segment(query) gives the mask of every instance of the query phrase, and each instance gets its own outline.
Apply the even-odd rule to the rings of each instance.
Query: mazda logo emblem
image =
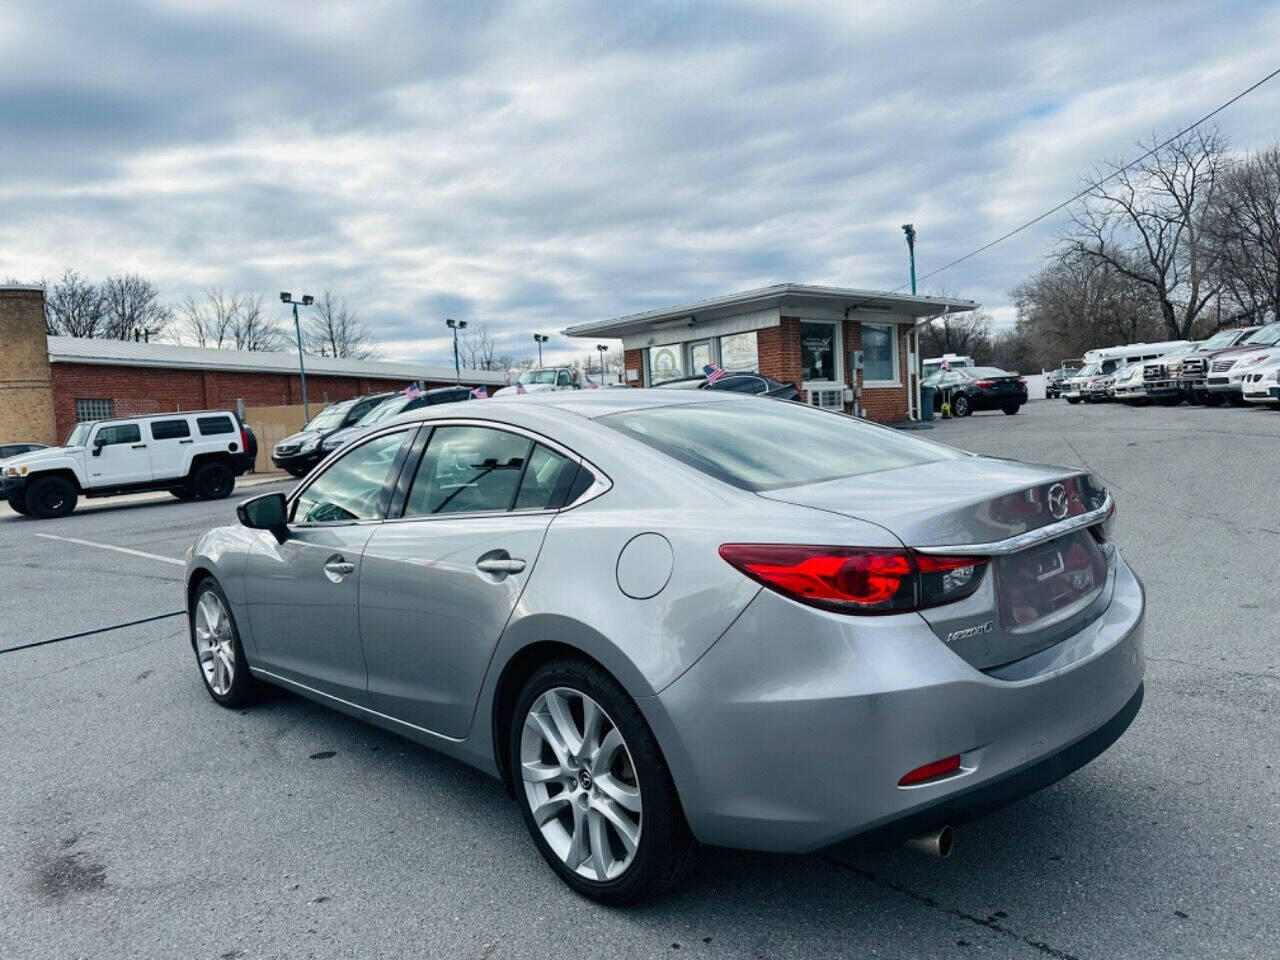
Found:
[[[1063,484],[1057,482],[1047,490],[1047,503],[1049,511],[1053,518],[1061,520],[1067,516],[1069,505],[1067,491]]]

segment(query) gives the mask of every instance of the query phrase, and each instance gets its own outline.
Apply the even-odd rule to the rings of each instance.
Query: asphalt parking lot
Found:
[[[1095,763],[1046,790],[958,832],[956,854],[944,862],[904,852],[855,858],[766,856],[708,849],[693,879],[671,896],[632,909],[605,909],[574,896],[543,864],[499,783],[405,740],[281,692],[239,713],[218,709],[203,692],[185,635],[180,581],[182,553],[201,530],[233,519],[231,503],[98,501],[64,520],[38,521],[0,514],[0,648],[84,635],[0,655],[0,723],[4,760],[0,789],[0,956],[7,957],[715,957],[1273,957],[1280,938],[1280,708],[1277,478],[1280,474],[1280,413],[1249,409],[1077,407],[1046,400],[1013,417],[989,413],[938,425],[924,436],[985,454],[1088,467],[1103,477],[1119,499],[1117,541],[1148,589],[1146,704],[1131,730]]]

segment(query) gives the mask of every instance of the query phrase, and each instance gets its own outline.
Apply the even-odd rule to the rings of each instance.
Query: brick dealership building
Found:
[[[189,409],[235,409],[239,406],[282,406],[302,403],[297,354],[238,351],[152,343],[46,336],[41,287],[0,287],[0,441],[61,442],[77,421]],[[401,389],[415,380],[427,388],[455,383],[454,369],[413,363],[345,360],[307,356],[305,360],[310,411],[314,414],[325,404],[363,394]],[[503,372],[463,370],[463,383],[494,388],[507,382]]]
[[[907,295],[853,289],[783,284],[737,294],[566,328],[565,336],[622,339],[626,381],[633,386],[649,386],[701,372],[702,366],[714,362],[729,370],[752,370],[781,381],[797,384],[811,404],[858,414],[883,423],[919,418],[918,333],[920,323],[948,312],[966,312],[978,307],[974,301]]]

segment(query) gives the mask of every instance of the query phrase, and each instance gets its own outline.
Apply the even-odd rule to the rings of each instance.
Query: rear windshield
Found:
[[[742,489],[758,491],[802,485],[964,456],[958,451],[847,417],[787,401],[764,401],[743,399],[716,403],[683,404],[623,412],[602,417],[598,421],[704,473]]]
[[[1009,372],[998,368],[986,367],[972,367],[964,370],[964,374],[974,379],[1008,377],[1013,375]]]

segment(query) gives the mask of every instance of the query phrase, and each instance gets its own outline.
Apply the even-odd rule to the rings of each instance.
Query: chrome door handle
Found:
[[[524,560],[516,558],[501,559],[491,558],[478,560],[476,565],[478,569],[486,573],[503,574],[521,573],[525,568],[526,564]]]
[[[326,572],[339,576],[343,576],[351,574],[355,571],[355,564],[347,561],[336,560],[325,563],[324,568]]]

